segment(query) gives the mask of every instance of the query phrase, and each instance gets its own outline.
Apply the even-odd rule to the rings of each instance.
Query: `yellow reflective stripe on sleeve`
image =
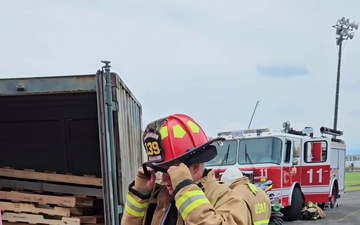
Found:
[[[148,202],[142,203],[137,202],[130,194],[127,194],[127,201],[131,203],[133,205],[138,208],[141,208],[142,209],[147,207],[148,206]]]
[[[185,220],[189,213],[193,210],[201,205],[206,204],[210,204],[209,200],[208,200],[202,190],[196,190],[194,191],[189,191],[184,193],[176,202],[176,206],[178,209],[183,219]]]
[[[131,205],[130,207],[127,203],[125,206],[125,211],[131,215],[131,216],[138,217],[143,217],[145,215],[145,211],[143,212],[138,212],[135,210],[131,208]]]
[[[148,202],[142,203],[137,202],[131,195],[127,194],[127,199],[125,207],[125,211],[129,213],[131,215],[137,217],[143,217],[147,208],[148,204]]]
[[[268,225],[270,221],[269,219],[264,219],[266,220],[255,221],[254,224],[255,225]]]

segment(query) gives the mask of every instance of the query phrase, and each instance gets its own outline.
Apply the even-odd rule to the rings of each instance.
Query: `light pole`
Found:
[[[332,26],[337,29],[336,30],[336,43],[338,46],[338,57],[337,76],[336,89],[335,100],[334,121],[333,130],[337,130],[338,105],[339,97],[340,74],[341,61],[342,49],[342,44],[343,40],[347,40],[350,38],[351,40],[354,36],[354,32],[350,32],[354,29],[358,30],[359,24],[354,21],[350,23],[350,19],[345,19],[345,17],[343,17],[337,21],[336,25]]]

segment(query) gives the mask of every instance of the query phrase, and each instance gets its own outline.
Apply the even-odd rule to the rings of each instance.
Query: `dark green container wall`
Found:
[[[96,92],[90,92],[88,93],[69,93],[37,95],[0,96],[0,167],[10,167],[18,169],[33,169],[41,171],[54,171],[60,173],[68,173],[81,175],[85,174],[101,176],[98,133]]]

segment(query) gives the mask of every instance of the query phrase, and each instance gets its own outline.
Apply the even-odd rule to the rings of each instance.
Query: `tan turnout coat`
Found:
[[[248,177],[245,176],[237,179],[228,186],[235,191],[237,195],[245,201],[248,208],[251,213],[252,224],[257,225],[267,225],[271,216],[271,204],[270,199],[268,196],[261,188],[254,185],[249,181]]]
[[[227,225],[251,225],[252,221],[250,213],[248,209],[248,205],[239,194],[238,191],[231,190],[227,185],[219,183],[216,179],[213,171],[209,171],[207,175],[202,178],[198,183],[183,181],[189,183],[178,191],[174,197],[173,202],[165,186],[157,184],[149,199],[142,199],[129,191],[127,197],[127,201],[121,223],[123,225],[159,225],[164,224],[164,220],[166,216],[171,202],[176,205],[178,214],[176,225]],[[182,176],[179,171],[179,176]]]

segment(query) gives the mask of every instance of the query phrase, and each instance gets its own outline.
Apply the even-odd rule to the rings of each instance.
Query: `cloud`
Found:
[[[282,65],[273,65],[267,66],[261,65],[257,65],[256,69],[259,74],[264,76],[281,77],[289,77],[298,76],[311,75],[310,70],[303,66]]]
[[[221,130],[247,128],[257,100],[261,101],[250,127],[264,127],[281,128],[283,122],[289,120],[295,129],[301,129],[305,126],[319,127],[332,125],[338,51],[332,26],[344,14],[352,20],[357,18],[360,1],[344,0],[349,3],[340,5],[335,1],[300,1],[290,4],[283,0],[269,2],[229,0],[226,4],[216,1],[176,1],[172,0],[144,1],[123,1],[109,0],[106,5],[99,0],[88,1],[84,0],[73,1],[69,0],[53,1],[34,0],[30,2],[4,1],[0,8],[0,26],[5,30],[0,37],[1,60],[0,77],[65,75],[94,73],[103,65],[100,60],[111,60],[111,70],[118,73],[142,105],[143,125],[159,117],[172,113],[187,113],[200,122],[208,135],[215,135]],[[358,61],[360,49],[359,39],[354,38],[345,50],[341,69],[339,125],[345,132],[343,137],[349,149],[360,149],[359,131],[360,123],[359,104],[355,101],[358,97],[360,81]],[[280,83],[277,78],[295,78],[283,79]]]

